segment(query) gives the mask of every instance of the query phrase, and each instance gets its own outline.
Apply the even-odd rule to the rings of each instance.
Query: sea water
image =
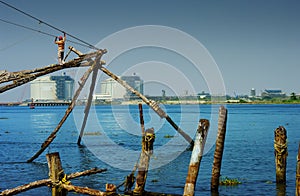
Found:
[[[84,146],[80,147],[76,144],[84,116],[84,106],[77,106],[60,129],[55,139],[42,155],[31,163],[25,163],[30,158],[39,150],[41,145],[58,124],[65,113],[67,107],[37,107],[33,109],[19,106],[11,107],[0,107],[0,191],[35,181],[48,178],[48,168],[45,154],[59,151],[64,171],[68,174],[93,168],[107,168],[106,172],[72,180],[72,185],[85,186],[104,191],[106,183],[121,184],[125,178],[133,169],[138,159],[141,147],[141,131],[138,105],[102,105],[100,106],[92,106],[83,137]],[[221,171],[221,176],[236,179],[242,183],[235,186],[219,186],[219,195],[295,195],[296,159],[300,137],[299,131],[300,125],[300,105],[242,105],[226,105],[228,112],[227,129]],[[183,193],[191,152],[185,150],[189,145],[169,124],[165,119],[160,119],[148,106],[143,105],[145,128],[154,128],[156,136],[154,144],[154,152],[152,156],[145,189],[149,191],[179,194]],[[205,152],[201,162],[196,188],[195,195],[210,195],[210,183],[215,141],[217,131],[218,105],[161,105],[174,122],[193,138],[197,128],[199,119],[204,118],[210,120],[209,135],[206,142]],[[279,126],[283,126],[287,129],[288,147],[287,170],[286,175],[287,181],[285,190],[276,187],[274,147],[274,130]],[[51,195],[51,189],[47,187],[41,187],[19,194],[23,195]]]

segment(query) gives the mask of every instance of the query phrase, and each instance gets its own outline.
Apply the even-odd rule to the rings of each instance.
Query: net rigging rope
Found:
[[[66,34],[67,35],[83,43],[88,47],[93,49],[100,50],[100,49],[87,42],[83,41],[83,40],[76,37],[52,25],[37,18],[17,8],[1,0],[0,0],[0,4],[1,3],[21,13],[37,21],[42,24],[44,24],[56,30]]]
[[[50,36],[51,37],[56,37],[56,35],[50,34],[46,32],[41,31],[30,27],[19,24],[6,20],[0,18],[0,22],[1,21],[5,23],[13,25],[19,27],[29,30],[40,33],[46,35]],[[77,42],[67,39],[66,41],[76,44],[87,47],[92,48],[84,44]]]

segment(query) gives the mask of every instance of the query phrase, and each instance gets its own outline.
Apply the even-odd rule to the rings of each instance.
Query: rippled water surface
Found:
[[[72,180],[72,184],[101,190],[105,190],[105,183],[121,184],[125,176],[129,174],[138,158],[141,146],[139,119],[139,113],[137,105],[125,106],[105,106],[93,106],[88,120],[83,141],[86,147],[78,147],[76,143],[82,122],[84,107],[78,106],[69,117],[58,133],[56,138],[47,150],[32,163],[25,163],[40,147],[43,142],[55,128],[65,113],[66,107],[37,107],[32,110],[26,107],[0,107],[0,191],[48,177],[48,168],[45,155],[50,152],[59,152],[64,170],[67,174],[96,167],[101,168],[107,168],[108,172]],[[220,186],[219,195],[294,195],[295,191],[296,159],[300,137],[299,131],[300,125],[300,105],[227,105],[228,112],[227,131],[221,173],[223,177],[236,178],[242,183],[232,187]],[[144,106],[145,128],[155,128],[156,138],[154,145],[154,154],[150,162],[151,167],[147,177],[146,190],[150,191],[182,194],[188,168],[191,151],[184,151],[188,144],[164,119],[160,119],[148,106]],[[196,195],[210,195],[210,182],[217,125],[218,106],[202,105],[163,105],[164,109],[177,124],[193,138],[200,118],[209,119],[211,124],[204,157],[202,159],[196,189]],[[274,130],[281,125],[286,128],[288,140],[287,182],[285,191],[276,189],[275,176],[274,153]],[[19,195],[51,195],[50,188],[42,187],[25,192]]]

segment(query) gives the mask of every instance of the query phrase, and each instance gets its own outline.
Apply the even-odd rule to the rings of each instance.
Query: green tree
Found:
[[[290,96],[290,100],[297,100],[297,99],[296,95],[293,91]]]

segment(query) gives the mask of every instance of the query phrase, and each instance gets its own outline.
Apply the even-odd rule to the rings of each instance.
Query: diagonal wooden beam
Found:
[[[150,100],[145,96],[143,94],[136,90],[132,87],[125,81],[120,78],[113,73],[109,71],[109,70],[102,66],[101,65],[100,70],[109,76],[120,84],[125,88],[133,93],[139,97],[156,112],[161,118],[165,118],[178,133],[183,136],[186,141],[192,146],[193,146],[194,142],[192,138],[179,127],[178,126],[171,118],[171,117],[167,115],[165,111],[163,111],[160,107],[154,100]],[[79,55],[83,54],[81,52],[72,47],[71,49],[69,46],[70,50],[71,50],[77,54]]]
[[[66,111],[65,114],[57,126],[47,139],[45,140],[40,149],[37,153],[28,160],[27,161],[27,162],[31,162],[37,158],[51,143],[55,138],[57,133],[72,111],[75,106],[76,101],[88,78],[90,74],[94,69],[99,62],[102,55],[102,53],[100,53],[92,63],[91,67],[87,70],[83,76],[80,84],[77,90],[74,95],[70,105],[69,106]]]
[[[22,85],[34,80],[35,79],[41,76],[58,71],[63,69],[70,68],[85,66],[90,66],[90,63],[85,60],[89,59],[94,58],[101,53],[103,53],[103,49],[102,51],[97,51],[92,53],[84,54],[80,55],[79,57],[67,62],[66,63],[61,65],[57,64],[55,64],[49,65],[44,67],[31,70],[25,70],[17,72],[5,72],[2,74],[6,73],[4,77],[0,77],[0,84],[2,83],[11,82],[12,80],[12,83],[5,85],[0,87],[0,93],[2,93],[6,91]]]

